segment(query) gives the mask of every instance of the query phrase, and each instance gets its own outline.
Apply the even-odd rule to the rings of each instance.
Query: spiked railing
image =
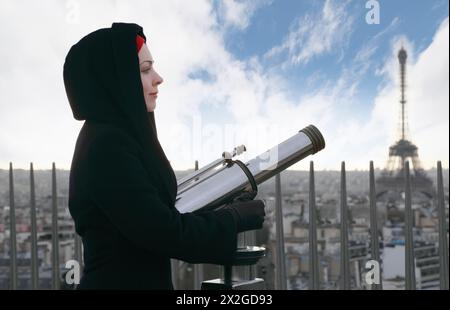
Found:
[[[351,260],[349,249],[349,221],[347,201],[347,187],[345,162],[341,162],[340,197],[340,265],[339,288],[345,290],[351,289],[351,274],[349,264]],[[412,195],[410,169],[409,162],[405,162],[405,289],[410,290],[416,289],[414,236],[413,231]],[[275,288],[283,290],[287,288],[286,258],[283,225],[281,174],[276,174],[275,179],[275,237],[276,241],[275,258]],[[442,165],[440,160],[437,164],[437,192],[440,275],[440,288],[445,290],[449,289],[448,252],[447,236],[448,232],[444,192]],[[314,163],[310,161],[309,180],[309,261],[309,288],[316,290],[320,288],[319,271],[319,257],[317,247],[317,217]],[[17,246],[13,164],[9,164],[9,232],[10,289],[18,289],[18,277]],[[62,282],[60,271],[58,217],[56,170],[54,162],[52,168],[52,276],[52,289],[60,289]],[[38,235],[36,223],[36,201],[33,163],[30,163],[30,191],[31,245],[31,289],[39,289],[38,242]],[[371,259],[381,263],[379,234],[374,169],[373,162],[370,162],[369,173],[369,207],[370,229],[370,251]],[[80,237],[75,233],[74,246],[74,258],[82,265],[82,243]],[[195,282],[201,282],[203,278],[203,266],[194,266]],[[372,284],[371,289],[383,289],[383,282]],[[176,278],[180,264],[173,264],[173,271]],[[199,289],[198,283],[194,288]],[[198,170],[198,161],[195,166]]]

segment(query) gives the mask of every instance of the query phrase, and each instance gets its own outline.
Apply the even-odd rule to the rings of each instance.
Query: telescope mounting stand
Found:
[[[252,271],[252,266],[256,264],[260,258],[265,256],[265,247],[249,246],[238,247],[232,265],[223,266],[223,278],[203,281],[201,286],[201,290],[261,290],[265,289],[265,284],[263,279],[255,277]],[[233,277],[233,266],[243,266],[249,269],[248,276],[247,278]]]

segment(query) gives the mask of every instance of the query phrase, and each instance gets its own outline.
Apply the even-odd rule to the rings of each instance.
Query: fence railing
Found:
[[[340,194],[340,265],[339,288],[345,290],[350,289],[350,283],[349,224],[347,200],[347,188],[345,162],[341,163]],[[437,193],[438,217],[440,289],[449,290],[448,250],[447,239],[448,229],[447,225],[442,166],[441,162],[437,161]],[[309,241],[309,289],[320,289],[319,270],[319,258],[317,246],[317,217],[314,164],[310,161],[309,180],[309,223],[308,227]],[[416,289],[414,253],[412,198],[411,180],[409,163],[405,162],[405,289],[410,290]],[[284,241],[281,182],[281,177],[279,173],[275,177],[275,235],[276,243],[275,256],[275,289],[286,289],[287,283],[285,242]],[[17,241],[16,234],[16,224],[13,165],[9,164],[9,198],[10,236],[9,240],[10,288],[14,290],[18,288]],[[58,224],[56,168],[53,162],[52,170],[52,289],[59,289],[61,285],[60,274]],[[36,200],[33,163],[30,163],[30,207],[31,229],[31,289],[37,289],[39,280],[38,251],[38,242],[36,220]],[[369,169],[369,189],[370,247],[371,259],[380,262],[380,245],[378,222],[374,168],[372,160]],[[80,237],[75,233],[74,247],[75,259],[82,265],[82,243]],[[194,267],[194,288],[199,290],[203,275],[203,267],[199,265]],[[380,276],[380,283],[372,285],[371,289],[383,289],[382,277]],[[178,276],[178,265],[173,263],[174,279]],[[196,162],[196,169],[198,169],[198,162]]]

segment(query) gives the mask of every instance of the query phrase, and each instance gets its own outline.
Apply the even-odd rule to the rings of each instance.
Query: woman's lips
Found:
[[[155,97],[156,99],[157,95],[157,92],[153,93],[151,93],[148,95]]]

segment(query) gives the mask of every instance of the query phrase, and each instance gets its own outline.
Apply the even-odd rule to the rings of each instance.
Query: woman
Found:
[[[264,218],[264,204],[259,200],[234,203],[220,210],[180,214],[175,207],[177,188],[175,175],[158,141],[154,116],[158,87],[164,81],[153,69],[153,59],[146,43],[146,38],[141,27],[135,24],[114,23],[111,28],[100,29],[86,36],[70,49],[64,64],[64,81],[67,95],[75,119],[85,121],[77,140],[70,173],[69,209],[75,222],[77,233],[82,237],[84,248],[84,270],[79,289],[172,289],[170,257],[194,263],[230,264],[236,249],[237,232],[261,228]]]

